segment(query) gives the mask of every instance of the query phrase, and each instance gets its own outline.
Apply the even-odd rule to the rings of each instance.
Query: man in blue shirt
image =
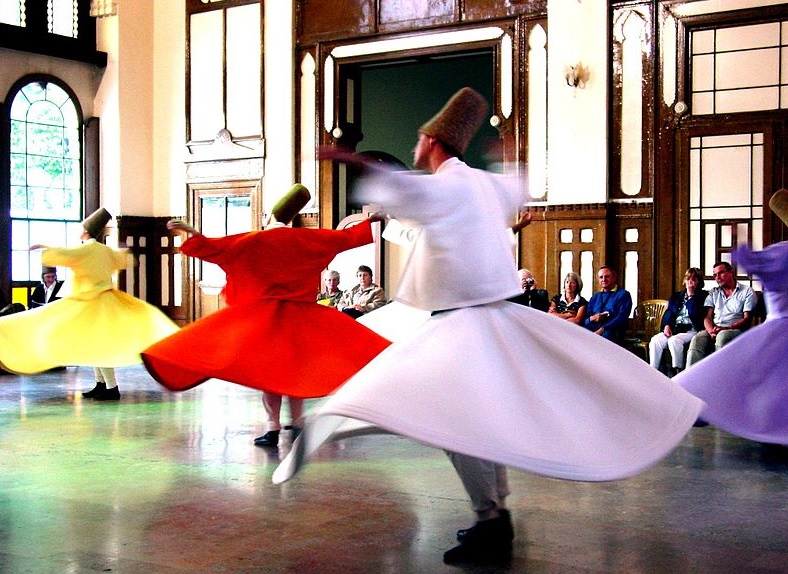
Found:
[[[609,266],[603,266],[599,269],[597,277],[601,290],[590,298],[583,324],[586,328],[603,337],[616,343],[620,344],[628,326],[628,322],[632,307],[632,301],[630,293],[617,285],[618,277],[617,272]]]

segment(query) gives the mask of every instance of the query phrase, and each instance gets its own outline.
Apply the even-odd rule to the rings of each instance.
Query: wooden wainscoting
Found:
[[[184,289],[185,282],[182,273],[181,258],[177,243],[178,237],[166,228],[168,217],[120,216],[117,219],[118,244],[126,245],[134,256],[132,266],[119,276],[118,284],[119,288],[158,307],[174,321],[180,325],[187,323],[188,311]]]
[[[585,204],[579,205],[537,206],[529,208],[534,213],[531,225],[524,229],[520,235],[519,266],[530,269],[535,275],[540,286],[548,290],[551,296],[561,291],[563,279],[567,272],[572,271],[580,275],[584,283],[583,295],[587,297],[595,290],[596,285],[595,276],[597,268],[606,262],[607,234],[607,206],[603,204]]]
[[[545,206],[532,206],[533,219],[531,224],[520,233],[518,266],[530,269],[540,285],[552,295],[560,292],[565,274],[570,271],[578,273],[584,282],[583,294],[587,299],[597,288],[596,273],[600,266],[609,265],[619,272],[619,285],[626,287],[632,294],[634,302],[655,298],[654,283],[653,204],[648,202],[610,203]]]

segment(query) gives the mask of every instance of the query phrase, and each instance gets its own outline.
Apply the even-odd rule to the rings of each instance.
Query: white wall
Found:
[[[186,192],[184,159],[185,149],[186,116],[184,107],[185,99],[186,50],[185,45],[186,32],[185,25],[185,2],[174,2],[170,0],[155,0],[155,15],[153,37],[154,64],[153,69],[153,139],[152,160],[153,170],[151,214],[155,216],[186,216]]]
[[[67,84],[75,93],[81,107],[84,117],[88,118],[94,115],[94,97],[98,78],[98,74],[94,66],[87,64],[10,50],[0,49],[0,99],[5,101],[13,84],[27,74],[47,74],[57,77]]]
[[[101,119],[101,202],[111,213],[119,215],[169,216],[185,214],[185,184],[183,160],[185,125],[184,103],[185,99],[185,9],[183,3],[164,0],[119,3],[117,16],[99,19],[97,23],[97,48],[108,53],[108,64],[96,93],[96,110]]]
[[[117,201],[119,215],[148,215],[152,212],[153,180],[153,71],[155,64],[153,49],[153,2],[121,2],[118,9],[118,100],[120,124],[120,139],[115,142],[119,151],[119,180],[116,186],[107,186],[102,190],[106,201]]]
[[[118,215],[120,182],[120,132],[118,65],[118,16],[99,19],[97,25],[97,49],[107,53],[107,65],[100,78],[94,102],[96,115],[100,120],[100,202],[114,215]],[[116,190],[109,194],[108,190]]]
[[[607,32],[607,0],[548,0],[548,204],[594,203],[607,201],[607,58],[609,49]],[[568,87],[564,77],[564,68],[568,65],[575,65],[579,60],[591,70],[589,80],[584,89]]]
[[[265,1],[264,28],[265,56],[264,61],[264,83],[265,87],[263,131],[265,142],[265,164],[263,204],[263,212],[269,213],[274,204],[294,183],[295,134],[295,101],[294,78],[295,77],[293,24],[293,7],[292,0]]]

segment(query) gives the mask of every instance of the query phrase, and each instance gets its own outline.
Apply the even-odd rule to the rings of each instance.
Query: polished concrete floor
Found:
[[[514,556],[506,568],[461,568],[442,565],[442,553],[453,545],[454,531],[473,522],[464,493],[443,453],[396,436],[357,437],[327,446],[307,469],[293,481],[276,487],[269,478],[290,444],[285,439],[276,452],[253,446],[251,440],[262,432],[263,415],[259,392],[216,381],[177,395],[161,389],[139,366],[118,370],[122,399],[117,403],[98,403],[82,399],[80,392],[93,386],[92,371],[84,367],[26,377],[0,374],[0,574],[49,574],[97,572],[160,574],[191,573],[445,573],[449,572],[608,573],[788,573],[788,453],[785,448],[743,441],[712,428],[695,428],[665,461],[637,477],[625,481],[591,484],[551,480],[512,470],[510,506],[516,530]]]

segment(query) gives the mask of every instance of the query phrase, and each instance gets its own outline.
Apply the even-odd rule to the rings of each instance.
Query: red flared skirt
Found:
[[[198,320],[146,349],[142,354],[143,361],[150,374],[167,389],[179,391],[189,389],[211,378],[216,378],[272,393],[300,398],[312,398],[328,395],[388,346],[390,342],[334,308],[315,304],[276,300],[265,300],[251,304],[230,306]]]

